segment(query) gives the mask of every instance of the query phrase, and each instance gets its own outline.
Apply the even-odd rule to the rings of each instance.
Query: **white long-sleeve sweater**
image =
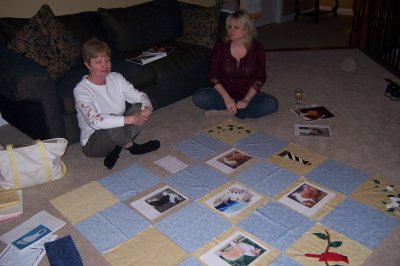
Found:
[[[99,129],[104,129],[118,127],[122,127],[124,124],[124,118],[123,114],[125,110],[125,101],[131,103],[142,103],[142,109],[147,106],[152,107],[151,103],[146,94],[134,88],[135,87],[120,74],[112,71],[106,78],[106,85],[96,85],[87,80],[87,76],[84,76],[80,82],[76,86],[74,90],[75,106],[77,113],[78,122],[80,129],[80,144],[84,146],[93,132]]]

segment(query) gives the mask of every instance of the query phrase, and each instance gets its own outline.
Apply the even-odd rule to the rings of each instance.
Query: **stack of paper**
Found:
[[[23,210],[23,205],[22,190],[18,190],[12,189],[11,190],[7,190],[3,191],[0,192],[0,221],[16,217],[22,214]]]
[[[46,252],[44,246],[45,242],[53,241],[56,237],[55,232],[66,224],[65,222],[57,218],[45,211],[41,211],[24,222],[0,236],[0,240],[7,244],[7,246],[0,255],[0,265],[37,265]]]

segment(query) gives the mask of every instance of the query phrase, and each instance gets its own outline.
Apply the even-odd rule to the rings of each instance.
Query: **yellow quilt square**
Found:
[[[152,265],[156,266],[163,265],[167,266],[170,265],[177,265],[186,258],[189,257],[187,253],[153,227],[149,227],[132,238],[116,247],[104,254],[105,259],[112,265]]]
[[[204,265],[213,265],[217,263],[225,262],[225,260],[230,261],[230,265],[248,265],[248,263],[243,263],[243,259],[252,260],[251,265],[253,266],[264,265],[268,265],[279,256],[280,252],[268,244],[249,233],[235,226],[233,226],[209,242],[191,255]]]
[[[238,182],[230,181],[225,183],[221,186],[215,190],[203,196],[199,201],[214,212],[224,218],[229,220],[234,223],[238,222],[247,216],[256,209],[267,202],[268,199],[269,198],[253,190],[246,187]]]
[[[227,120],[208,129],[204,130],[204,132],[209,134],[215,138],[229,144],[233,144],[238,140],[246,137],[255,132],[252,128],[247,125],[240,123],[237,121],[231,120]]]
[[[362,265],[372,252],[370,249],[355,241],[348,238],[344,235],[337,232],[318,223],[317,223],[289,248],[284,252],[291,258],[303,265],[311,266],[332,265]]]
[[[400,184],[395,185],[387,182],[386,180],[381,179],[378,177],[371,177],[354,190],[350,195],[350,197],[379,210],[397,218],[400,218]]]
[[[312,151],[300,146],[291,143],[279,151],[271,155],[268,159],[271,162],[277,165],[287,169],[299,175],[303,175],[316,167],[325,161],[327,157]]]
[[[310,181],[302,176],[301,178],[296,181],[280,193],[273,198],[277,201],[287,205],[290,207],[314,220],[319,221],[326,215],[334,208],[345,199],[344,195],[338,192],[332,190],[326,187]],[[302,210],[306,210],[303,213]],[[291,196],[289,199],[289,194]]]
[[[75,224],[113,205],[119,201],[116,197],[115,197],[107,190],[97,182],[93,181],[79,188],[69,192],[59,197],[50,200],[51,204],[57,209],[73,224]]]

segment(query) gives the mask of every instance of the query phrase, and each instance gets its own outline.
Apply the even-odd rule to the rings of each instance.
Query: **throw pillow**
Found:
[[[27,25],[25,25],[12,41],[8,44],[8,48],[22,54],[26,57],[47,68],[48,72],[53,79],[59,79],[77,60],[80,56],[80,47],[78,42],[74,40],[72,34],[66,31],[61,23],[57,19],[51,10],[49,6],[45,4],[40,9],[35,16],[30,19]]]
[[[183,36],[176,39],[176,41],[188,43],[198,45],[205,46],[212,49],[214,47],[217,37],[217,33],[218,25],[220,14],[220,5],[215,5],[211,7],[193,7],[183,8]]]

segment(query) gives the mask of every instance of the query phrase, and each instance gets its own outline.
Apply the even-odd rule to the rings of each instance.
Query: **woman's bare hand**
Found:
[[[140,126],[142,126],[147,122],[148,118],[144,116],[140,113],[137,113],[127,116],[124,117],[124,123],[126,124],[130,124]]]
[[[230,97],[226,97],[225,99],[224,97],[224,101],[227,109],[230,113],[235,114],[236,114],[237,110],[237,108],[234,100]]]
[[[247,102],[247,101],[243,99],[239,101],[236,105],[237,108],[240,109],[245,109],[247,106],[249,102]]]
[[[150,117],[150,116],[152,112],[150,107],[145,107],[140,113],[141,115],[147,118]]]

